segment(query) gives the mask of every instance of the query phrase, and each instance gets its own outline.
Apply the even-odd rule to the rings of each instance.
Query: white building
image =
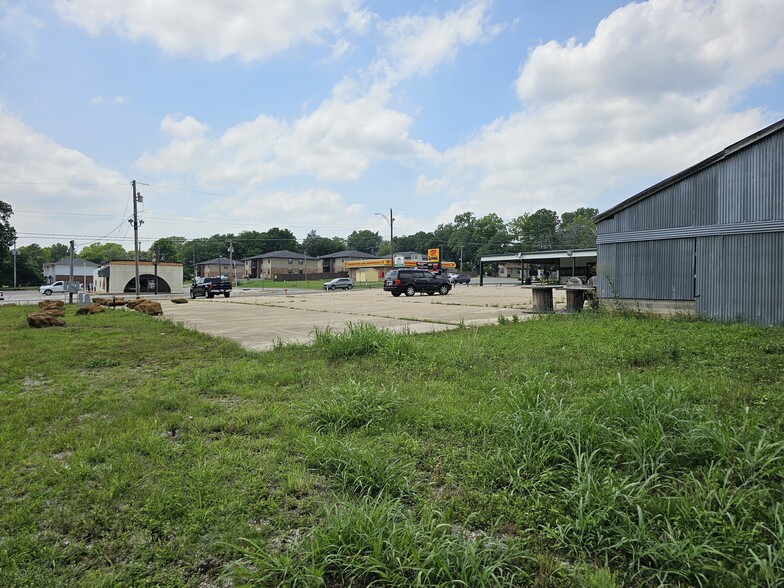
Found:
[[[183,264],[175,262],[153,262],[139,260],[140,293],[169,293],[180,294],[184,293],[183,276]],[[136,268],[134,260],[120,260],[107,263],[94,271],[95,293],[134,293]]]
[[[69,281],[70,277],[70,258],[65,258],[55,262],[44,263],[42,269],[46,284],[51,284],[57,281]],[[90,261],[79,258],[74,258],[73,271],[74,281],[81,285],[86,290],[92,287],[93,283],[94,270],[100,266]]]

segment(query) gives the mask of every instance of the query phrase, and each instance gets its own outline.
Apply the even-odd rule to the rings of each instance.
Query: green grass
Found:
[[[161,320],[119,310],[78,318],[69,307],[64,329],[28,329],[24,317],[33,307],[7,306],[0,311],[0,586],[539,586],[543,587],[682,586],[780,586],[784,581],[784,342],[781,329],[597,314],[549,317],[425,335],[395,334],[357,322],[342,333],[316,330],[312,346],[285,345],[259,354]]]

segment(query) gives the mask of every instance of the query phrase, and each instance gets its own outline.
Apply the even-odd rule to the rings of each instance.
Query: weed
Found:
[[[314,346],[331,359],[343,359],[381,353],[391,359],[403,359],[413,352],[413,343],[407,333],[399,334],[379,328],[367,323],[353,323],[349,322],[343,332],[336,333],[329,327],[314,329]]]
[[[353,381],[333,389],[330,396],[313,404],[308,415],[310,421],[316,428],[320,432],[330,431],[337,432],[352,428],[367,427],[384,419],[400,405],[400,399],[396,391],[383,388],[377,388],[371,385],[363,385]]]
[[[484,587],[525,585],[530,578],[524,568],[530,567],[532,559],[517,541],[505,542],[483,532],[470,532],[441,512],[426,507],[415,513],[407,512],[397,500],[365,498],[357,504],[346,503],[328,510],[319,526],[299,544],[284,553],[276,553],[255,544],[246,549],[242,562],[243,574],[254,582],[265,585],[288,586],[323,586],[332,585],[361,586],[380,585],[392,587],[459,586]]]

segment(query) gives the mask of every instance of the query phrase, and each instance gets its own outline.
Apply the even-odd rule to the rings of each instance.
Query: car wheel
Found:
[[[191,290],[190,295],[192,299],[195,299],[196,297],[195,291]]]
[[[392,296],[395,297],[399,297],[401,295],[400,292],[392,292]]]
[[[335,291],[334,290],[337,288],[333,285],[332,284],[329,288],[329,290]]]
[[[347,290],[351,290],[353,287],[353,285],[348,285],[347,288]]]
[[[434,295],[436,293],[434,292],[427,292],[427,295],[430,296]]]
[[[230,292],[226,291],[225,293],[224,291],[224,296],[225,298],[229,298],[230,296]]]
[[[52,290],[50,289],[46,289],[44,292],[45,295],[48,296],[52,295]]]
[[[407,297],[412,297],[415,293],[415,288],[410,285],[405,288],[405,292],[404,292]]]
[[[214,297],[214,293],[210,291],[206,291],[205,293],[205,297],[209,299],[211,299]]]
[[[439,289],[439,294],[442,295],[447,295],[450,289],[448,285],[444,284],[442,284]]]

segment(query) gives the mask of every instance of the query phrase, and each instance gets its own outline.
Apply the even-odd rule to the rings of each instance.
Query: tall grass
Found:
[[[694,406],[681,391],[652,385],[634,388],[620,386],[586,403],[571,402],[558,396],[547,378],[532,382],[510,394],[510,407],[496,441],[500,449],[488,467],[495,482],[514,492],[547,495],[561,515],[538,525],[567,555],[620,567],[633,564],[623,576],[634,582],[648,581],[705,586],[735,586],[749,582],[751,577],[781,578],[780,537],[773,548],[769,542],[782,529],[776,515],[784,498],[784,445],[748,420],[733,426]],[[760,554],[749,564],[749,553]]]
[[[356,323],[348,322],[344,331],[336,332],[330,327],[314,328],[314,347],[331,359],[345,359],[369,355],[380,354],[387,359],[396,360],[402,360],[413,355],[415,348],[413,339],[407,332],[397,333],[384,329],[379,329],[374,325],[360,322]]]
[[[380,422],[393,412],[400,404],[401,400],[396,390],[379,387],[368,384],[363,385],[352,380],[346,384],[335,387],[330,395],[313,403],[308,414],[309,421],[314,425],[319,432],[333,431],[338,432],[348,429],[371,426],[371,424]]]
[[[66,327],[51,331],[27,328],[24,307],[0,308],[0,586],[276,586],[532,586],[539,587],[784,586],[784,350],[780,329],[585,313],[415,336],[370,329],[357,324],[341,334],[326,331],[313,346],[284,345],[262,354],[137,313],[114,312],[83,318],[68,314]]]
[[[447,587],[481,588],[486,587],[528,585],[530,577],[526,569],[531,567],[533,561],[519,541],[512,539],[505,541],[482,532],[470,532],[443,512],[426,507],[414,513],[397,500],[366,498],[356,503],[349,503],[329,509],[318,527],[296,544],[283,552],[276,552],[263,545],[252,545],[246,552],[241,571],[249,585],[322,587],[329,586]]]

